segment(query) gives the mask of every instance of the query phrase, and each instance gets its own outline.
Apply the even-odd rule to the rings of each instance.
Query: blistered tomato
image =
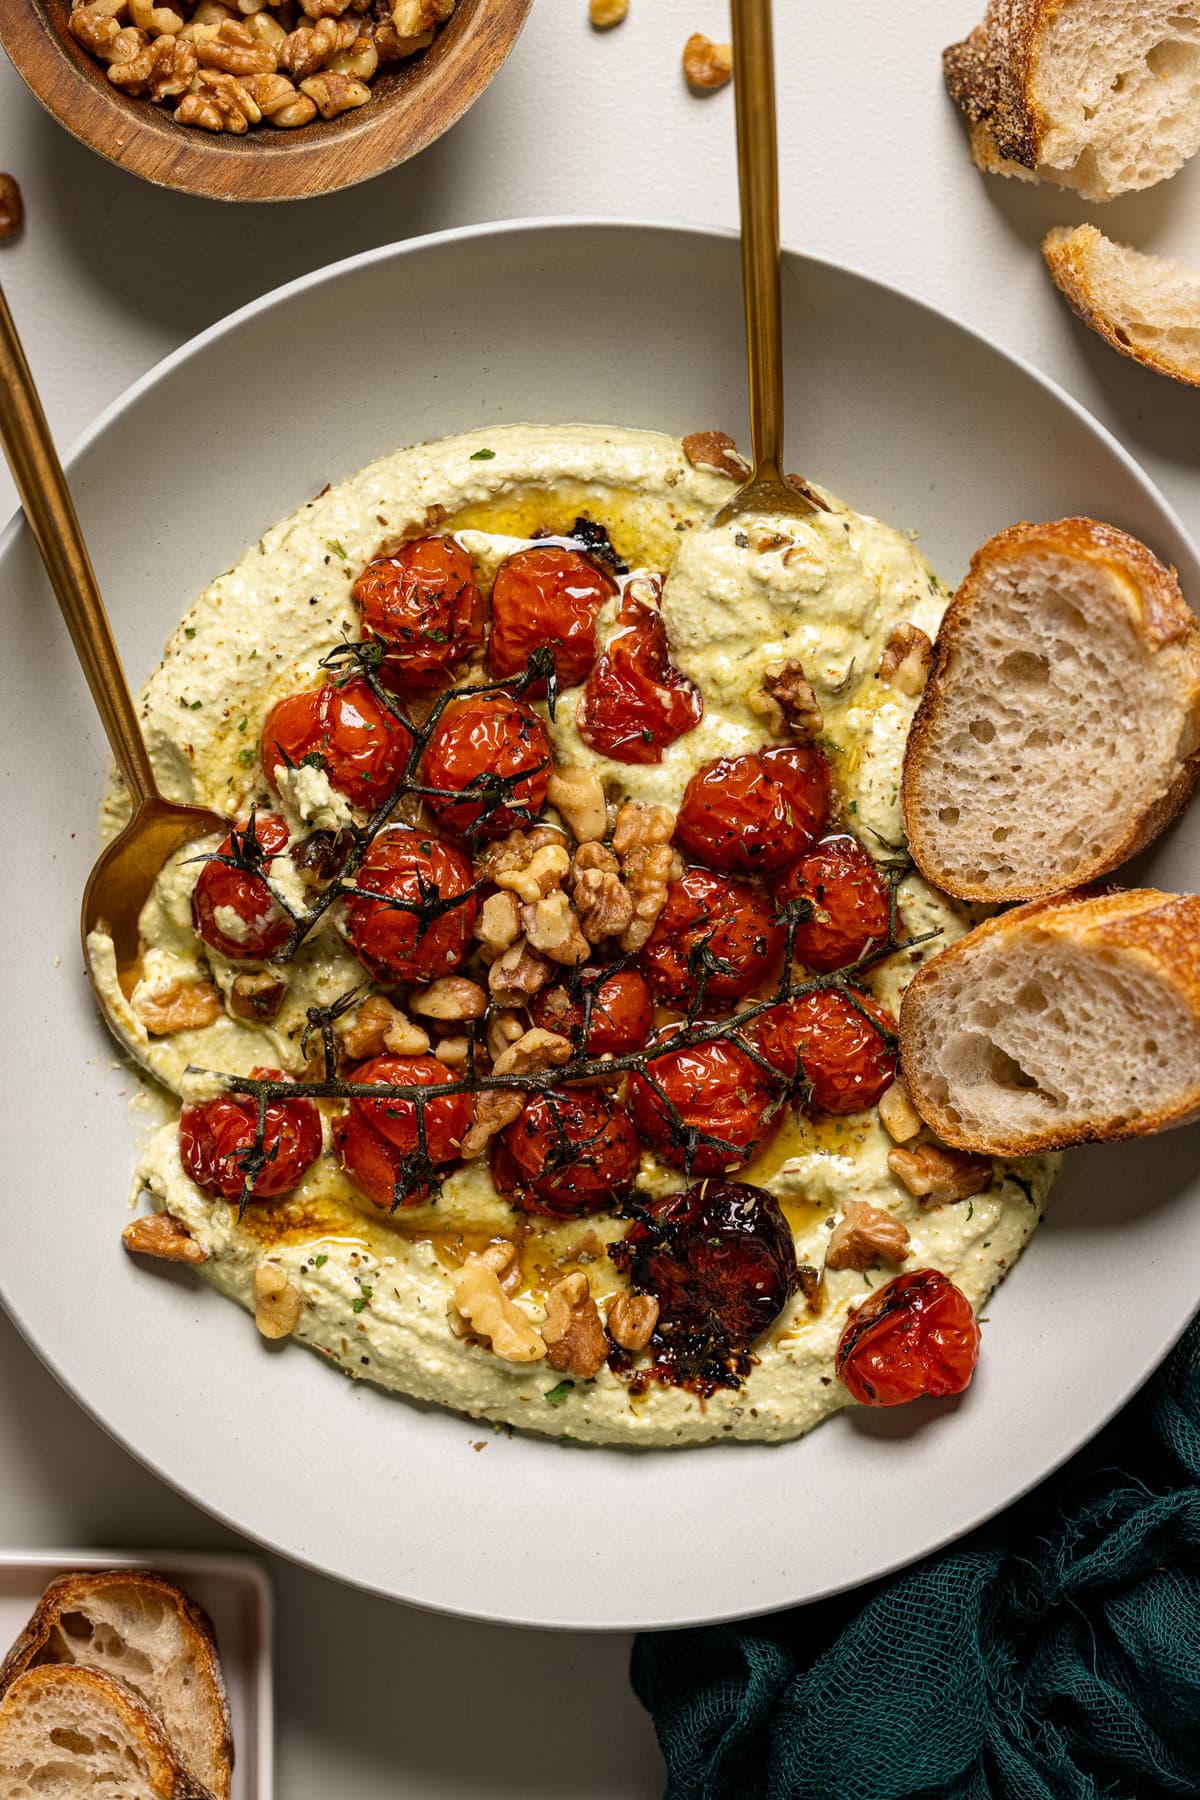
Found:
[[[561,546],[536,546],[509,557],[498,569],[492,592],[492,627],[487,664],[492,677],[501,678],[523,673],[533,652],[545,643],[552,647],[559,688],[575,687],[585,679],[596,656],[596,614],[617,589],[614,580],[588,556]]]
[[[959,1393],[969,1385],[978,1357],[982,1334],[967,1297],[942,1272],[927,1268],[901,1274],[874,1292],[848,1316],[836,1353],[836,1373],[855,1399],[873,1407],[903,1404],[926,1395],[943,1396]]]
[[[367,681],[358,676],[342,683],[330,682],[322,687],[285,697],[269,711],[262,734],[261,755],[266,778],[277,791],[279,769],[308,763],[324,771],[331,787],[354,805],[374,809],[391,793],[403,773],[413,742],[408,730],[377,700]]]
[[[642,953],[642,964],[653,989],[662,999],[685,1005],[694,998],[703,980],[706,1000],[719,1005],[746,996],[768,978],[781,960],[785,940],[770,897],[762,890],[696,866],[687,870],[681,879],[668,885],[666,904]]]
[[[597,752],[628,764],[652,764],[660,762],[665,747],[698,725],[705,711],[700,691],[670,662],[665,624],[657,607],[627,592],[620,611],[618,627],[588,677],[577,707],[577,724],[582,741]]]
[[[698,1175],[716,1175],[746,1163],[769,1143],[782,1120],[781,1088],[759,1064],[733,1041],[717,1037],[688,1048],[651,1054],[647,1061],[645,1075],[635,1072],[629,1076],[628,1103],[638,1134],[670,1165]],[[678,1035],[680,1027],[667,1027],[656,1041]]]
[[[449,536],[431,536],[415,539],[367,565],[355,582],[351,593],[359,608],[364,637],[380,641],[385,646],[384,678],[400,690],[435,687],[448,678],[455,665],[483,642],[483,604],[469,555]]]
[[[778,890],[781,902],[802,899],[809,903],[810,917],[797,926],[794,941],[795,956],[807,966],[822,973],[849,966],[858,961],[869,948],[886,943],[889,929],[889,890],[871,859],[852,837],[840,835],[826,838],[787,872]]]
[[[792,864],[813,845],[825,825],[829,805],[830,783],[828,766],[822,753],[813,746],[794,746],[716,760],[705,765],[689,780],[677,818],[675,837],[692,856],[716,870],[744,874],[774,874]]]
[[[498,837],[529,823],[544,806],[552,758],[548,735],[537,714],[505,694],[477,694],[448,705],[432,733],[420,768],[423,785],[444,793],[427,797],[427,804],[443,828],[460,836]],[[445,791],[472,796],[464,799],[446,798]]]
[[[514,1122],[494,1142],[491,1167],[494,1184],[500,1192],[511,1193],[522,1210],[569,1219],[609,1208],[630,1191],[638,1169],[641,1147],[628,1113],[602,1090],[588,1088],[534,1095]]]
[[[258,814],[221,843],[217,855],[236,858],[247,866],[237,869],[214,859],[203,864],[192,895],[192,918],[196,933],[209,948],[234,961],[264,960],[283,947],[291,935],[292,922],[275,901],[260,870],[288,847],[289,828],[280,814]]]
[[[752,1029],[762,1052],[787,1081],[805,1083],[803,1103],[806,1110],[845,1115],[874,1106],[896,1077],[895,1020],[869,995],[855,992],[853,1000],[833,990],[820,990],[784,1003],[760,1015]]]
[[[273,1199],[291,1192],[320,1154],[322,1145],[321,1117],[315,1104],[306,1098],[268,1101],[261,1160],[254,1157],[258,1103],[250,1094],[230,1092],[182,1108],[179,1131],[181,1161],[188,1176],[207,1193],[231,1201]],[[254,1078],[284,1081],[282,1070],[255,1068]]]
[[[402,981],[430,981],[457,968],[467,957],[477,908],[470,861],[459,850],[432,834],[398,826],[385,829],[375,839],[355,878],[356,890],[346,901],[345,934],[353,950],[376,980],[385,985]]]

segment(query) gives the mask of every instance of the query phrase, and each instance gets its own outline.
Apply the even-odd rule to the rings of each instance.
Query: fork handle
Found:
[[[32,376],[3,293],[0,288],[0,437],[29,524],[112,750],[136,808],[158,792],[135,709],[67,483]]]

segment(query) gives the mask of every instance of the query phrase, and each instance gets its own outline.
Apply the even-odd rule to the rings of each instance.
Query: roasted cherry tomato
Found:
[[[457,968],[468,954],[477,907],[471,864],[461,851],[432,834],[397,825],[384,830],[375,839],[358,872],[355,886],[378,897],[350,897],[346,903],[344,930],[352,949],[375,979],[384,985],[404,981],[430,981]]]
[[[441,825],[458,835],[502,836],[526,824],[540,812],[546,798],[551,759],[550,739],[536,714],[506,694],[477,694],[449,704],[432,733],[420,768],[425,786],[475,796],[462,800],[428,797],[427,804]]]
[[[743,874],[775,874],[794,862],[812,846],[825,826],[829,802],[829,769],[822,752],[811,746],[778,747],[733,758],[719,758],[703,766],[689,781],[677,818],[675,838],[692,856],[716,870]]]
[[[618,628],[590,673],[577,706],[577,724],[583,742],[597,752],[628,764],[653,764],[661,761],[663,749],[700,723],[705,706],[699,690],[670,663],[665,623],[658,608],[627,592],[619,613]]]
[[[794,1239],[775,1197],[750,1184],[705,1182],[681,1192],[647,1200],[643,1215],[610,1250],[611,1259],[629,1273],[634,1288],[657,1297],[659,1313],[654,1342],[660,1373],[705,1388],[737,1384],[748,1369],[747,1351],[776,1321],[799,1284]]]
[[[572,1218],[609,1208],[631,1189],[639,1167],[640,1145],[628,1113],[600,1089],[589,1088],[535,1094],[521,1113],[494,1142],[491,1169],[494,1184],[499,1192],[512,1194],[517,1205],[525,1211],[560,1218]]]
[[[877,1290],[849,1315],[836,1352],[836,1373],[854,1398],[872,1407],[903,1404],[926,1395],[942,1396],[959,1393],[969,1385],[979,1354],[981,1332],[968,1299],[947,1277],[935,1269],[924,1268],[901,1274]]]
[[[366,680],[358,676],[340,684],[335,682],[282,699],[268,713],[261,740],[262,763],[267,779],[276,790],[279,769],[309,763],[326,772],[330,786],[353,804],[372,809],[387,797],[400,779],[412,747],[411,733],[377,700]]]
[[[292,1191],[322,1151],[322,1131],[319,1110],[310,1099],[269,1100],[266,1109],[262,1167],[254,1173],[252,1156],[257,1126],[257,1099],[245,1093],[230,1092],[182,1108],[179,1131],[181,1161],[188,1176],[207,1193],[233,1202],[242,1199],[248,1175],[253,1175],[247,1198],[258,1200],[277,1198]],[[255,1068],[252,1075],[259,1079],[286,1080],[280,1070]]]
[[[355,582],[351,593],[359,608],[364,636],[385,645],[384,675],[398,689],[420,689],[441,684],[456,664],[483,642],[483,606],[470,557],[450,536],[433,536],[416,539],[367,565]]]
[[[577,1052],[594,1058],[608,1055],[619,1056],[640,1050],[647,1042],[652,1024],[653,1004],[649,986],[644,976],[631,966],[607,972],[600,965],[588,964],[570,973],[566,980],[542,989],[532,1002],[532,1024],[570,1038]],[[586,1040],[583,1029],[586,1005],[590,1003]]]
[[[371,1099],[359,1096],[352,1099],[347,1113],[335,1126],[334,1139],[339,1158],[351,1181],[378,1205],[413,1205],[427,1197],[430,1189],[428,1173],[419,1166],[418,1106],[414,1100],[401,1098]],[[458,1160],[463,1137],[475,1119],[475,1101],[466,1088],[459,1092],[440,1095],[423,1103],[424,1149],[430,1162],[439,1166]],[[431,1055],[407,1056],[384,1054],[354,1067],[346,1078],[353,1083],[419,1087],[445,1086],[455,1079],[448,1067]],[[381,1155],[371,1139],[381,1139],[384,1149],[396,1155]],[[365,1127],[365,1133],[353,1128],[356,1124]]]
[[[714,1038],[693,1047],[650,1055],[645,1075],[635,1072],[629,1078],[628,1103],[637,1131],[665,1162],[692,1175],[717,1175],[746,1163],[769,1143],[781,1122],[780,1088],[751,1056],[727,1038]],[[682,1028],[676,1025],[660,1031],[655,1042],[677,1036]]]
[[[192,896],[192,922],[199,937],[209,947],[232,961],[264,960],[285,945],[292,931],[292,922],[273,899],[263,875],[230,867],[215,860],[202,865]],[[218,856],[235,856],[258,870],[287,848],[290,833],[286,822],[279,814],[268,813],[256,815],[220,843]]]
[[[582,552],[550,545],[523,550],[508,558],[498,569],[492,592],[492,626],[487,669],[497,679],[522,673],[534,651],[544,644],[552,646],[558,685],[565,688],[582,684],[596,656],[595,620],[600,607],[618,590],[611,576]]]
[[[847,1115],[874,1106],[896,1077],[897,1057],[894,1047],[897,1022],[869,995],[856,992],[853,1000],[833,990],[818,990],[761,1013],[752,1030],[764,1055],[789,1082],[802,1081],[810,1085],[803,1102],[805,1110]],[[877,1021],[886,1037],[870,1021]]]
[[[812,917],[798,925],[793,943],[796,957],[810,968],[823,972],[846,967],[856,962],[871,945],[886,942],[889,926],[889,891],[871,859],[851,836],[840,835],[826,838],[789,870],[779,888],[780,901],[806,899],[811,903]]]
[[[774,917],[774,906],[764,891],[693,866],[676,882],[669,883],[666,902],[641,957],[652,987],[663,1000],[684,1004],[695,998],[705,966],[708,970],[705,997],[717,1005],[745,997],[773,972],[782,954],[786,937]]]

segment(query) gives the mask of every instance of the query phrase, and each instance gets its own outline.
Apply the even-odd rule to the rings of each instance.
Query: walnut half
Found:
[[[927,1143],[895,1148],[888,1154],[888,1167],[906,1188],[926,1206],[932,1207],[959,1201],[990,1189],[994,1180],[994,1168],[990,1159],[936,1144]]]
[[[591,1380],[603,1365],[608,1354],[608,1342],[586,1274],[581,1271],[573,1271],[552,1287],[547,1294],[546,1317],[542,1332],[550,1365],[581,1380]]]
[[[834,1270],[852,1269],[865,1272],[878,1258],[895,1263],[903,1261],[909,1251],[910,1235],[903,1223],[881,1208],[851,1197],[846,1200],[843,1216],[830,1236],[825,1259],[826,1268]]]
[[[890,634],[885,647],[878,672],[881,682],[893,686],[903,693],[914,697],[923,691],[932,662],[932,645],[927,633],[911,623],[903,623]]]
[[[687,39],[683,54],[683,69],[690,88],[701,93],[717,89],[727,84],[733,77],[733,49],[730,43],[717,44],[701,33],[694,33]]]
[[[546,1344],[525,1313],[505,1292],[495,1266],[485,1253],[470,1256],[453,1278],[453,1307],[475,1335],[489,1341],[493,1352],[504,1360],[519,1364],[537,1361],[546,1356]]]
[[[208,1260],[210,1254],[204,1246],[192,1238],[185,1225],[169,1213],[160,1212],[139,1217],[126,1226],[122,1234],[122,1241],[127,1251],[156,1259],[196,1266]]]
[[[813,688],[806,678],[801,664],[794,660],[767,666],[761,686],[748,694],[748,704],[754,712],[768,721],[776,735],[789,735],[799,742],[812,742],[820,736],[824,726],[823,713]]]

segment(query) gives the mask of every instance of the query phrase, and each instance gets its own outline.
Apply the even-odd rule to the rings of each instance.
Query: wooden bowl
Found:
[[[369,104],[335,118],[286,132],[264,123],[239,137],[177,125],[169,113],[146,99],[128,97],[108,82],[105,66],[88,54],[65,29],[70,0],[15,0],[0,8],[0,42],[38,101],[79,140],[114,163],[159,185],[222,200],[282,200],[332,192],[382,173],[418,153],[455,123],[490,83],[514,45],[533,0],[461,0],[428,49],[401,64],[380,68]]]

